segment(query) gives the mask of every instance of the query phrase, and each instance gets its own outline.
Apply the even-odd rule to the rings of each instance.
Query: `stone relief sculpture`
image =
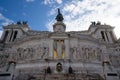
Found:
[[[89,59],[90,55],[89,57],[89,48],[87,46],[85,49],[85,53],[86,57],[85,55],[86,59]]]
[[[48,57],[47,54],[48,56],[49,48],[47,47],[45,47],[41,45],[37,45],[39,46],[35,46],[35,49],[36,57],[40,56],[38,57],[41,59],[43,59]]]
[[[35,57],[34,56],[34,52],[36,51],[32,48],[29,48],[29,53],[28,57],[31,58]]]
[[[87,54],[86,56],[86,54],[85,47],[82,47],[82,59],[86,59]]]
[[[15,49],[8,49],[10,50],[5,50],[5,54],[8,54],[8,61],[15,61],[19,58],[18,57],[17,53]]]
[[[18,48],[17,51],[18,57],[17,55],[18,59],[18,60],[22,59],[23,55],[23,49],[22,48]]]
[[[120,65],[120,54],[116,54],[116,55],[110,54],[112,55],[109,55],[110,62],[112,62],[112,65],[116,66],[114,67],[119,67]]]
[[[18,56],[18,60],[26,59],[27,51],[26,49],[22,48],[18,48],[17,50]]]
[[[103,52],[102,51],[100,48],[93,47],[79,46],[78,47],[74,47],[70,48],[71,56],[72,54],[72,59],[77,59],[90,60],[99,60],[100,62],[101,58],[101,54],[99,54]]]
[[[85,48],[81,47],[74,47],[70,49],[72,54],[72,58],[75,59],[82,59],[84,57],[85,58],[86,57]]]
[[[72,54],[72,58],[75,59],[76,59],[77,53],[77,49],[78,48],[74,47],[70,49]]]
[[[77,59],[82,59],[82,56],[81,47],[77,47],[76,50],[77,51],[76,56]]]
[[[41,58],[47,58],[48,56],[47,57],[49,50],[49,48],[47,47],[43,47],[43,53],[41,54]]]
[[[23,50],[22,48],[18,48],[17,51],[19,57],[21,58],[22,56],[22,51],[23,53],[22,49]]]
[[[88,48],[87,46],[88,51],[87,49],[87,58],[88,60],[92,60],[92,57],[94,57],[94,53],[92,52],[92,48]]]
[[[10,57],[6,54],[0,53],[0,67],[4,67],[7,61],[7,58]]]
[[[47,54],[48,56],[49,49],[50,48],[39,45],[34,45],[36,46],[31,46],[28,48],[18,48],[17,50],[18,58],[19,60],[30,59],[38,58],[39,59],[43,59],[48,57]]]
[[[35,52],[34,51],[35,55],[34,56],[39,59],[41,59],[41,57],[43,53],[43,47],[40,45],[36,45],[34,46]],[[39,56],[39,57],[38,58],[38,56]]]

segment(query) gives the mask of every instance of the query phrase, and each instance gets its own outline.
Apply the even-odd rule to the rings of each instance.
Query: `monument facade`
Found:
[[[82,31],[72,31],[68,32],[66,31],[66,27],[70,27],[65,25],[63,21],[64,19],[59,9],[58,10],[58,14],[56,17],[56,23],[54,23],[53,28],[53,32],[47,31],[36,31],[30,30],[29,26],[28,26],[27,22],[18,22],[15,24],[11,24],[3,27],[4,30],[0,41],[0,80],[120,80],[120,39],[117,39],[112,26],[108,25],[104,25],[99,22],[92,22],[88,30]]]

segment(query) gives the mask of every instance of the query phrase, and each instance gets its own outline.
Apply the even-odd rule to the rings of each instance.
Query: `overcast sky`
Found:
[[[118,38],[120,37],[120,0],[0,0],[0,33],[2,30],[2,26],[11,23],[15,23],[18,21],[28,21],[28,23],[31,29],[36,30],[47,30],[52,31],[52,25],[54,24],[56,15],[57,15],[57,8],[60,8],[62,13],[64,17],[64,23],[65,23],[67,27],[67,31],[76,31],[87,30],[89,26],[91,21],[101,21],[102,24],[105,24],[104,23],[115,27],[115,32]]]

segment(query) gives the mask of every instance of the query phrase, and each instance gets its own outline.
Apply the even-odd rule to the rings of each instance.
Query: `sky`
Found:
[[[64,23],[65,23],[67,28],[65,29],[68,31],[78,31],[87,30],[89,27],[91,23],[91,21],[99,21],[103,24],[111,25],[111,26],[115,27],[114,30],[117,37],[118,39],[120,36],[120,0],[0,0],[0,36],[2,33],[2,27],[11,23],[15,23],[18,21],[27,21],[31,29],[31,30],[48,31],[52,31],[52,25],[56,22],[55,19],[55,18],[57,14],[57,9],[60,8],[61,12],[63,15],[64,19]]]

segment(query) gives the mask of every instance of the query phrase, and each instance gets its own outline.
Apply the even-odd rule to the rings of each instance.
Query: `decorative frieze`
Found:
[[[100,48],[92,47],[78,46],[79,47],[74,47],[70,48],[71,56],[72,54],[72,59],[79,59],[88,60],[92,60],[90,61],[96,60],[100,61],[101,60],[102,50]]]
[[[46,59],[48,57],[49,49],[50,48],[40,45],[35,45],[33,46],[29,46],[29,48],[19,48],[17,49],[17,53],[16,53],[18,57],[18,60],[33,59]]]

